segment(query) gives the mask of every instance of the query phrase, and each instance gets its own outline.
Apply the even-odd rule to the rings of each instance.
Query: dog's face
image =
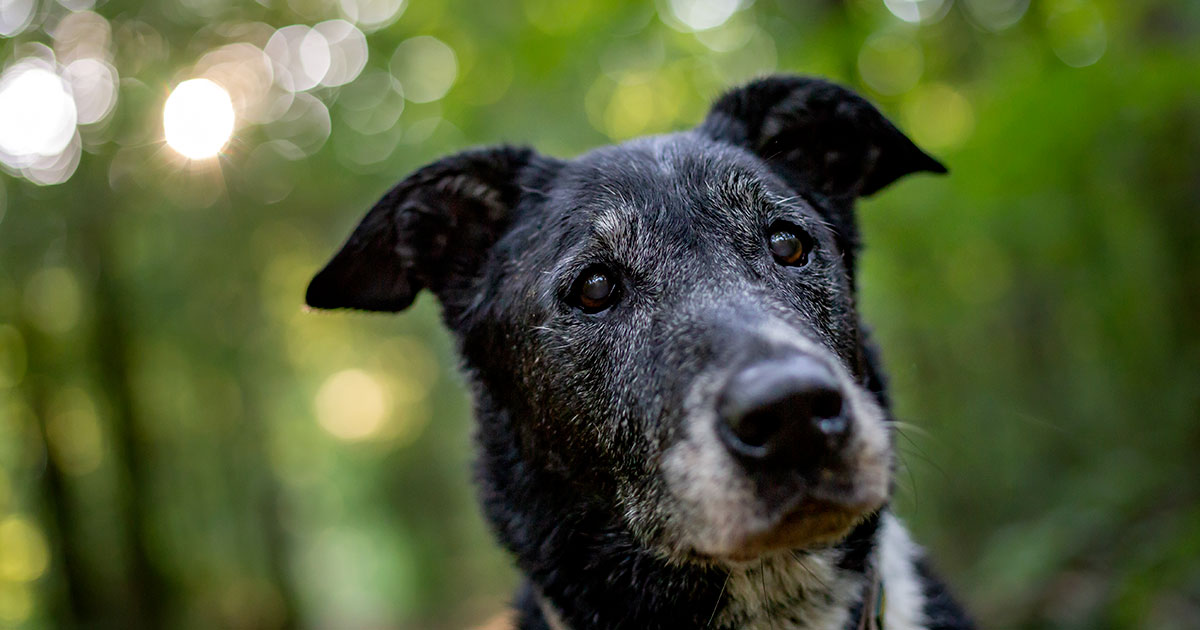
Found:
[[[809,79],[766,79],[726,95],[697,130],[603,148],[568,162],[522,150],[503,148],[458,154],[416,172],[381,200],[309,289],[310,305],[399,311],[425,286],[437,294],[485,405],[507,414],[523,461],[553,477],[587,509],[600,512],[632,533],[643,545],[677,561],[736,561],[834,542],[887,500],[892,466],[886,416],[867,386],[869,374],[853,292],[854,200],[916,170],[944,171],[864,101],[837,86]]]

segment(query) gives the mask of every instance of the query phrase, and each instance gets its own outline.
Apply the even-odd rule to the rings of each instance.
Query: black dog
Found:
[[[474,387],[480,452],[477,472],[487,517],[528,578],[517,603],[520,629],[968,628],[969,621],[930,572],[902,526],[887,510],[893,466],[890,417],[880,370],[855,309],[856,200],[914,171],[946,172],[865,101],[844,88],[811,78],[775,77],[755,82],[722,97],[695,130],[605,147],[566,162],[523,148],[503,147],[462,152],[422,168],[397,185],[370,211],[338,254],[312,281],[306,299],[312,307],[400,311],[425,287],[437,295]]]

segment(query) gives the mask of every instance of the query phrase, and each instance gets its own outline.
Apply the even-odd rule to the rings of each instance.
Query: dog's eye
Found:
[[[797,227],[782,222],[773,226],[768,237],[768,246],[774,258],[779,264],[787,266],[802,266],[807,262],[810,246],[810,237]]]
[[[599,312],[610,306],[616,295],[616,283],[609,271],[600,267],[593,267],[584,271],[577,280],[573,292],[580,308],[586,312],[591,313]]]

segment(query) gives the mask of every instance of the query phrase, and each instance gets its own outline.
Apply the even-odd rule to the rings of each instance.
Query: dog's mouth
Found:
[[[752,561],[771,553],[825,547],[836,543],[845,538],[854,527],[882,507],[886,500],[886,494],[868,489],[848,495],[841,493],[812,492],[795,502],[794,506],[781,512],[761,525],[748,527],[729,539],[721,549],[699,554],[712,560],[736,563]]]

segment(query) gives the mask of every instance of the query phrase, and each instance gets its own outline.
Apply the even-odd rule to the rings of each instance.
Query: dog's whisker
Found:
[[[718,595],[711,614],[710,615],[708,620],[705,625],[706,628],[710,628],[713,621],[720,607],[731,577],[731,573],[726,573],[725,579]]]

